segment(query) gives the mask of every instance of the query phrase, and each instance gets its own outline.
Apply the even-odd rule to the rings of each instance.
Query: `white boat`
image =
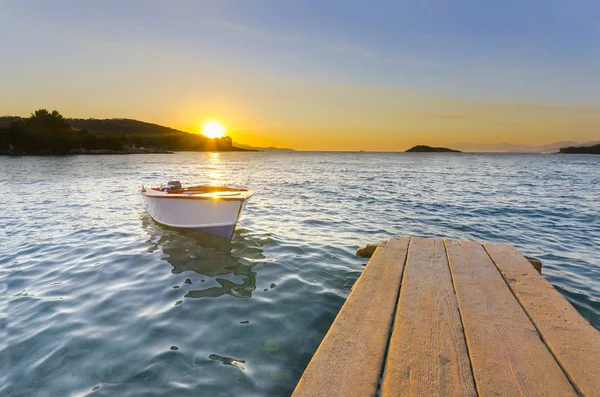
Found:
[[[154,188],[142,188],[140,192],[147,211],[156,222],[171,227],[197,230],[201,232],[231,239],[241,213],[250,197],[255,193],[251,190],[218,186],[193,186],[184,189],[178,181],[171,181],[166,187]]]

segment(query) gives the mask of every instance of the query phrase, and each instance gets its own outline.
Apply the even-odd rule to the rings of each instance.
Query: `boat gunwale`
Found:
[[[160,191],[155,188],[145,188],[139,192],[144,196],[150,198],[164,199],[205,200],[212,200],[216,201],[220,200],[231,201],[238,201],[245,202],[253,196],[255,192],[250,190],[233,188],[219,187],[214,187],[214,191],[210,192],[190,194],[180,193],[172,193]],[[240,195],[232,196],[220,196],[214,194],[220,192],[236,192]],[[199,191],[200,186],[194,186],[190,188],[183,189],[180,191]]]

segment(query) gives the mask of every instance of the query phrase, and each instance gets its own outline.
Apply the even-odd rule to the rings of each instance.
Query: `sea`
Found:
[[[595,327],[600,329],[600,156],[537,154],[259,152],[201,153],[186,152],[171,154],[45,157],[0,157],[0,396],[289,396],[367,262],[354,254],[359,246],[405,235],[510,243],[543,263],[543,275]],[[231,242],[156,225],[144,210],[138,193],[141,186],[156,186],[176,178],[185,185],[205,183],[255,189]]]

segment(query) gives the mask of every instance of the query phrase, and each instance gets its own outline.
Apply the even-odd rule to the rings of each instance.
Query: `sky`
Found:
[[[118,0],[88,1],[0,0],[0,115],[26,116],[38,108],[56,109],[69,118],[133,118],[197,133],[205,120],[217,120],[224,124],[234,141],[256,146],[288,147],[301,150],[404,150],[417,144],[451,147],[460,143],[489,144],[504,142],[535,145],[567,140],[581,142],[600,140],[600,4],[598,0],[444,0],[394,1],[238,0],[192,1]]]

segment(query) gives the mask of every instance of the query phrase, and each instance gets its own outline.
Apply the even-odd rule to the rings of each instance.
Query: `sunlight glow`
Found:
[[[222,124],[217,121],[209,121],[204,123],[201,129],[201,133],[206,136],[213,139],[216,138],[220,138],[224,136],[226,132],[225,128]]]

